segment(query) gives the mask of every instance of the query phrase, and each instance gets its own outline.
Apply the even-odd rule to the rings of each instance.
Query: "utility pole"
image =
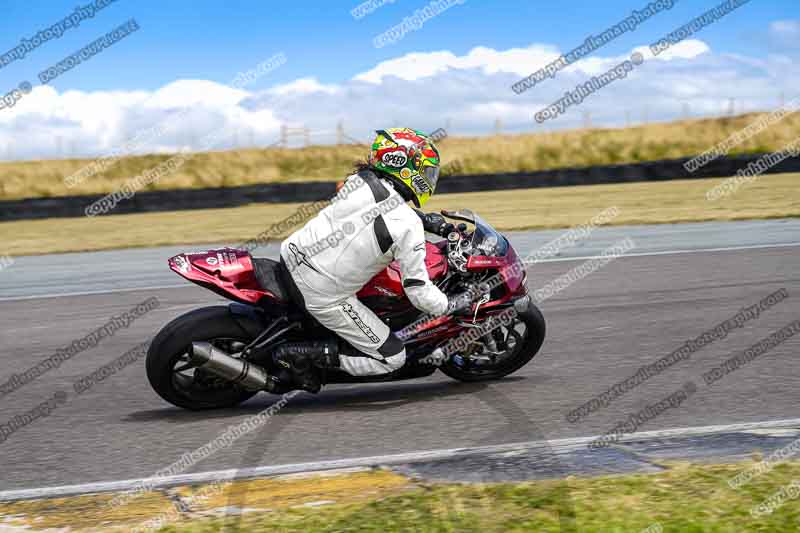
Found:
[[[494,133],[497,137],[501,134],[502,130],[502,121],[498,118],[497,117],[494,123]]]
[[[336,131],[336,145],[340,145],[344,144],[344,131],[342,119],[337,122]]]

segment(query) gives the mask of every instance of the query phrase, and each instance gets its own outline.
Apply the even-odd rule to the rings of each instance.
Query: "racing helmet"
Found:
[[[438,150],[430,136],[410,128],[391,128],[383,130],[376,130],[377,135],[372,145],[369,160],[370,166],[384,174],[408,194],[402,195],[409,197],[418,208],[423,206],[434,192],[438,181],[440,169],[440,158]]]

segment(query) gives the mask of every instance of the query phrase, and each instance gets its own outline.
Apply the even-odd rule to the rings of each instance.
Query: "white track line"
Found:
[[[734,251],[774,248],[800,247],[800,243],[781,243],[777,244],[752,245],[742,246],[712,248],[656,251],[652,252],[630,253],[625,253],[614,258],[619,259],[634,257],[640,257],[670,255],[677,255],[697,253],[704,253]],[[551,258],[526,262],[525,265],[533,265],[539,263],[574,261],[579,261],[603,258],[607,256],[588,256],[557,258]]]
[[[117,289],[63,293],[0,298],[0,302],[19,301],[93,295],[112,294],[127,292],[196,287],[196,285],[188,283],[169,285],[137,287]],[[800,242],[794,243],[785,243],[728,247],[697,249],[675,250],[634,253],[627,253],[615,258],[620,259],[634,257],[639,257],[701,253],[734,251],[775,248],[800,247]],[[530,266],[540,263],[546,263],[576,261],[582,261],[601,258],[605,256],[578,256],[576,257],[554,258],[526,262],[525,265]]]
[[[564,453],[590,443],[600,436],[592,436],[544,441],[534,441],[477,447],[444,449],[389,455],[324,461],[204,472],[172,476],[154,479],[150,478],[125,480],[7,491],[0,492],[0,501],[11,501],[71,496],[107,492],[120,492],[134,489],[145,484],[157,488],[221,481],[303,473],[309,473],[416,463],[477,455],[542,448],[555,453]],[[759,422],[647,431],[624,436],[618,441],[619,443],[675,437],[683,437],[780,428],[796,428],[800,433],[800,418]]]
[[[63,293],[56,293],[41,295],[35,295],[0,298],[0,302],[11,301],[17,301],[66,297],[111,294],[129,292],[159,290],[179,288],[199,287],[196,285],[186,282],[186,283],[166,285],[137,287],[90,291],[71,292]]]

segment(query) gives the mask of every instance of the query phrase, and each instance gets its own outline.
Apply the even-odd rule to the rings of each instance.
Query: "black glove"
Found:
[[[471,292],[468,291],[453,295],[448,296],[448,305],[446,313],[449,315],[461,312],[469,312],[473,299],[473,295]]]
[[[466,312],[468,314],[471,309],[472,303],[476,301],[487,302],[490,295],[490,287],[487,283],[482,283],[471,287],[466,291],[448,297],[448,305],[447,314],[460,313]]]
[[[423,222],[423,227],[426,232],[432,233],[445,238],[450,232],[454,231],[455,227],[452,223],[448,223],[442,215],[435,213],[424,213],[414,210]]]

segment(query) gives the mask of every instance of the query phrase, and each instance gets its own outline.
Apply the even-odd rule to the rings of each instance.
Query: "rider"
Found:
[[[429,136],[409,128],[378,129],[367,163],[360,164],[330,204],[281,244],[281,262],[289,273],[290,292],[316,320],[347,342],[340,349],[337,341],[294,342],[280,346],[274,354],[275,362],[291,371],[294,386],[317,393],[321,383],[313,368],[340,368],[354,377],[385,374],[400,369],[407,359],[404,344],[376,314],[358,300],[355,295],[369,280],[395,259],[399,262],[405,294],[414,306],[424,312],[440,315],[460,309],[470,302],[466,292],[450,298],[431,283],[426,267],[425,230],[444,237],[454,228],[439,213],[424,214],[410,207],[406,202],[411,201],[419,208],[431,197],[437,184],[440,166],[439,152]]]

